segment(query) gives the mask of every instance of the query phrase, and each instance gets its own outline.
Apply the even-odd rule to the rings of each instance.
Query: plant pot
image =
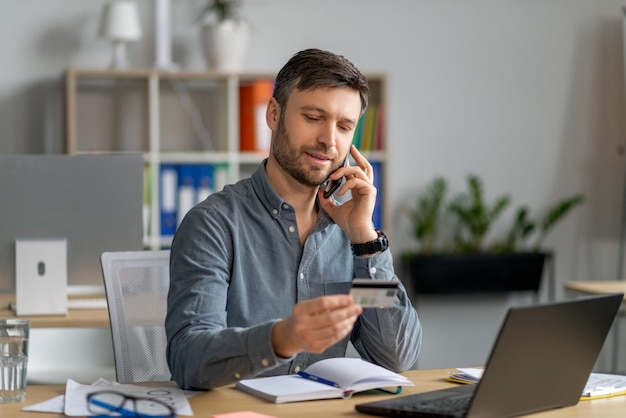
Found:
[[[215,70],[222,71],[239,71],[242,69],[244,60],[248,49],[249,39],[249,27],[244,21],[225,20],[215,23],[208,23],[203,26],[203,37],[205,49],[207,56],[209,67]]]
[[[415,293],[420,294],[484,293],[494,292],[531,291],[538,292],[543,274],[544,263],[549,254],[541,252],[529,252],[525,253],[481,254],[418,255],[405,257]]]

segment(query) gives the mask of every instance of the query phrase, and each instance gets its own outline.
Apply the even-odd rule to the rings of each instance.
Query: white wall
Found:
[[[470,171],[483,177],[489,197],[510,192],[516,205],[527,204],[537,212],[565,195],[582,192],[588,200],[557,227],[545,244],[556,251],[557,298],[563,297],[562,284],[566,280],[616,279],[619,233],[623,191],[625,118],[621,14],[622,0],[315,0],[244,0],[244,14],[253,23],[254,37],[246,68],[253,70],[277,70],[294,52],[307,47],[321,47],[343,54],[365,71],[385,71],[391,76],[388,109],[390,164],[387,191],[393,212],[392,247],[397,254],[413,245],[403,208],[412,203],[419,189],[438,174],[446,175],[453,189],[460,189]],[[59,96],[49,81],[56,82],[67,64],[104,63],[108,60],[108,45],[94,36],[102,0],[0,1],[5,11],[0,18],[0,73],[0,152],[36,152],[60,150],[60,126],[54,117],[45,118],[44,110],[53,108]],[[455,334],[443,325],[463,319],[463,311],[435,308],[426,303],[418,308],[428,327],[421,366],[458,365],[454,343],[445,359],[426,360],[441,350],[440,340]],[[191,8],[200,2],[191,0],[173,0],[175,40],[200,53],[191,21]],[[145,38],[131,48],[133,66],[149,66],[152,62],[151,17],[153,1],[138,1],[143,14]],[[492,342],[477,336],[474,359],[479,361]],[[472,308],[473,324],[488,324],[495,311],[488,314]]]

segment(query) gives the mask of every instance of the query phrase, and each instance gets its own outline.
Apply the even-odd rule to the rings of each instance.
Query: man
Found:
[[[407,370],[416,361],[421,341],[421,325],[402,285],[393,308],[363,310],[348,294],[353,277],[398,281],[393,269],[393,261],[383,232],[373,229],[372,218],[376,196],[371,165],[351,144],[358,119],[367,106],[368,88],[364,76],[344,57],[312,48],[294,55],[277,75],[273,96],[268,104],[266,119],[272,133],[270,154],[251,177],[212,195],[189,212],[178,229],[171,248],[168,312],[165,325],[168,337],[167,359],[174,379],[181,388],[208,389],[228,384],[245,377],[294,373],[323,358],[344,356],[349,339],[363,358],[396,371]],[[347,179],[337,192],[340,197],[350,190],[352,199],[341,205],[324,196],[320,185],[329,175],[331,180]],[[357,165],[342,164],[349,153]]]

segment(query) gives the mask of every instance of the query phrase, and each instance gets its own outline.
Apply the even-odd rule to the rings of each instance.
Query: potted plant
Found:
[[[501,238],[489,239],[496,223],[511,203],[511,197],[507,194],[498,197],[491,203],[486,201],[482,182],[478,176],[470,174],[467,179],[467,191],[456,194],[451,199],[447,199],[447,182],[441,177],[436,177],[428,186],[425,192],[417,198],[417,205],[408,212],[413,224],[413,234],[418,248],[403,254],[403,264],[407,267],[416,293],[427,293],[498,292],[503,291],[530,290],[539,290],[545,260],[552,255],[541,246],[547,235],[561,219],[575,207],[583,203],[583,195],[576,195],[560,200],[536,219],[531,218],[528,207],[518,207],[511,226]]]
[[[203,38],[208,61],[211,68],[221,71],[238,71],[242,69],[242,65],[248,48],[249,38],[249,25],[238,16],[242,0],[210,0],[201,11],[199,19],[202,24]]]

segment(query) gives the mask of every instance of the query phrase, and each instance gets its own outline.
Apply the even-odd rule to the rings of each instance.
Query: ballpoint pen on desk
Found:
[[[338,388],[340,388],[340,386],[336,383],[332,381],[311,374],[304,371],[299,371],[297,374],[302,377],[306,379],[318,382],[327,385]]]

